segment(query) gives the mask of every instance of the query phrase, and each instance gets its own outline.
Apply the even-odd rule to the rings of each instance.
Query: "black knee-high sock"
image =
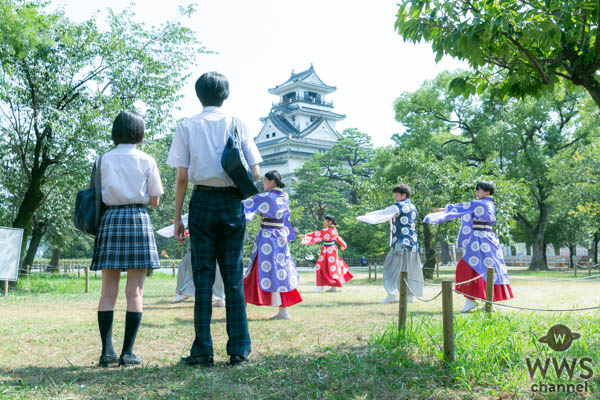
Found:
[[[132,354],[132,351],[136,337],[138,329],[141,323],[142,317],[142,312],[135,312],[127,311],[126,313],[125,332],[123,345],[122,354]]]
[[[98,323],[101,337],[102,345],[102,355],[110,355],[115,354],[113,347],[112,338],[112,330],[114,311],[98,311]]]

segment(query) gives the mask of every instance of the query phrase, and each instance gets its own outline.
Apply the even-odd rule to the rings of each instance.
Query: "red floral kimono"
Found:
[[[340,287],[345,283],[351,280],[353,276],[350,272],[347,265],[338,255],[338,250],[336,242],[344,249],[348,247],[339,235],[335,227],[328,227],[312,233],[305,235],[301,243],[308,245],[323,242],[323,246],[319,256],[315,265],[316,273],[316,286],[327,286]]]

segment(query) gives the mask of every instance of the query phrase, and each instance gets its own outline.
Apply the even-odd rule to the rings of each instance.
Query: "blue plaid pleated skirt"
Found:
[[[156,269],[160,267],[158,254],[150,218],[145,206],[137,204],[116,206],[109,206],[102,216],[99,229],[95,241],[91,270],[114,269],[126,270],[131,269]]]

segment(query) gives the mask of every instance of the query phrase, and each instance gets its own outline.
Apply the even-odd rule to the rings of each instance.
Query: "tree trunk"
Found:
[[[60,248],[56,248],[52,250],[52,255],[51,259],[50,266],[47,270],[49,272],[58,272],[59,270],[60,252]]]
[[[28,239],[32,229],[32,222],[35,212],[42,204],[44,196],[41,190],[43,174],[35,175],[26,192],[17,214],[13,222],[12,227],[16,228],[20,228],[24,230],[21,251],[21,256],[24,253]]]
[[[532,243],[532,259],[528,270],[548,270],[548,267],[546,259],[546,250],[545,233],[548,217],[549,206],[544,202],[542,201],[538,203],[539,211],[539,215],[536,226],[531,230],[533,242]]]
[[[569,253],[569,268],[573,269],[574,268],[573,255],[575,252],[575,245],[570,244],[568,245]]]
[[[423,231],[423,236],[425,251],[425,256],[426,260],[423,266],[423,273],[425,278],[429,279],[433,278],[434,273],[437,259],[435,249],[433,243],[433,237],[430,226],[431,225],[422,223]]]
[[[28,247],[27,252],[22,264],[19,272],[19,276],[27,275],[28,276],[41,240],[43,238],[45,231],[45,223],[37,223],[39,224],[34,224],[32,234],[31,240]]]
[[[592,245],[593,251],[593,263],[594,265],[598,264],[598,244],[600,241],[600,231],[599,231],[595,233],[593,237],[593,247]]]
[[[595,72],[588,75],[581,77],[573,77],[572,82],[578,85],[582,85],[585,88],[600,109],[600,81],[599,83],[595,76],[596,74]]]
[[[450,252],[450,247],[447,242],[443,241],[441,241],[441,252],[442,264],[447,264],[451,263],[452,259]]]

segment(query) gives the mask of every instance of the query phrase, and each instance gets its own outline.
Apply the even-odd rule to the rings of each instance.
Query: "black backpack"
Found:
[[[78,192],[76,199],[74,215],[74,223],[76,228],[84,232],[92,235],[96,235],[100,224],[100,220],[103,209],[101,193],[101,162],[102,156],[100,156],[97,162],[93,166],[91,175],[89,188]]]
[[[221,158],[221,165],[223,169],[231,179],[239,190],[243,199],[256,195],[259,192],[254,182],[252,173],[249,168],[244,156],[241,144],[241,140],[238,128],[239,124],[237,119],[233,117],[233,133],[228,139]]]

